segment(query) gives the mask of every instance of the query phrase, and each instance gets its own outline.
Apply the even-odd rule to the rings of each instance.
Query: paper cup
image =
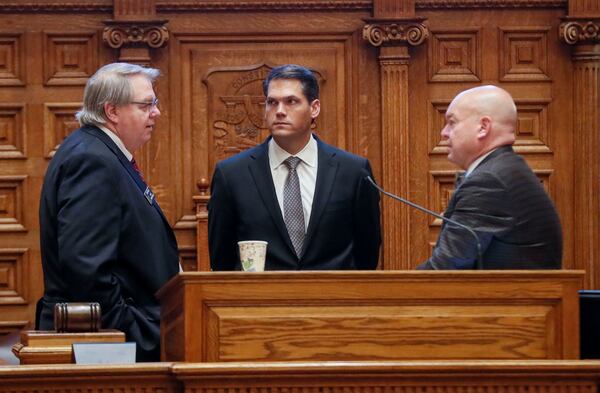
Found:
[[[244,271],[253,272],[260,272],[264,271],[266,252],[268,242],[259,240],[249,240],[247,241],[239,241],[238,244],[241,264]]]

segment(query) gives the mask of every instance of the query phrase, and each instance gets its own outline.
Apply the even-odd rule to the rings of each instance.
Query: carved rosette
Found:
[[[166,20],[157,21],[141,22],[142,21],[132,22],[110,21],[105,22],[108,26],[104,28],[103,37],[103,41],[112,48],[117,49],[128,46],[146,47],[153,48],[159,48],[165,46],[169,39],[169,32],[166,26]]]
[[[376,47],[409,44],[407,45],[417,46],[421,44],[428,38],[429,34],[428,28],[420,21],[382,21],[372,20],[363,27],[363,39],[367,40],[372,45]]]
[[[560,39],[566,43],[571,45],[578,44],[600,44],[600,19],[568,19],[561,23],[559,33]]]

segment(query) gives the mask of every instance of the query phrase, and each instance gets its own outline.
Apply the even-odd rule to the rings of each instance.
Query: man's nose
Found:
[[[447,126],[444,126],[441,131],[440,133],[442,140],[445,140],[449,138],[449,134],[447,130]]]
[[[283,103],[278,103],[277,108],[276,106],[276,111],[277,115],[285,115],[285,107]]]
[[[161,114],[161,112],[158,106],[153,106],[151,110],[150,116],[155,117],[159,117]]]

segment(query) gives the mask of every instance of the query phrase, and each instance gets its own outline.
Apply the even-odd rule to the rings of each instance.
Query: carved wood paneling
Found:
[[[44,143],[44,157],[51,159],[62,142],[70,133],[79,128],[79,124],[75,116],[76,112],[81,108],[82,103],[46,103],[44,106],[44,133],[43,137]]]
[[[0,159],[17,158],[26,158],[27,153],[25,144],[26,138],[26,121],[25,104],[19,103],[0,103]]]
[[[517,122],[516,135],[517,139],[514,146],[515,150],[520,153],[551,153],[552,149],[548,145],[548,137],[553,131],[549,129],[548,112],[548,104],[552,101],[548,100],[542,100],[530,99],[528,100],[516,100],[517,112],[518,117]]]
[[[8,175],[0,175],[0,232],[19,232],[26,231],[25,222],[25,216],[27,212],[25,201],[26,192],[25,187],[26,175],[12,176]]]
[[[0,248],[0,304],[5,305],[24,304],[28,298],[28,280],[27,273],[29,270],[29,254],[27,249],[16,249]]]
[[[515,81],[549,81],[550,79],[547,74],[548,64],[548,52],[547,35],[550,28],[546,27],[532,28],[528,27],[512,28],[500,27],[500,75],[499,80],[504,82]]]
[[[468,30],[461,32],[457,31],[447,32],[433,31],[429,48],[429,57],[428,61],[429,79],[430,82],[479,82],[481,79],[481,56],[480,29]]]
[[[25,58],[25,50],[22,33],[0,33],[0,86],[23,86],[26,81],[25,77],[26,73],[25,68],[26,63]]]
[[[89,77],[95,72],[99,65],[98,58],[98,40],[96,32],[75,32],[45,31],[43,40],[44,48],[43,60],[44,68],[44,78],[45,84],[50,86],[55,85],[61,86],[66,85],[85,85]]]

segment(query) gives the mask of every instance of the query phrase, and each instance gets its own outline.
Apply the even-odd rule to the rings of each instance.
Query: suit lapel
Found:
[[[82,130],[99,139],[113,152],[135,183],[137,187],[141,192],[146,200],[147,199],[145,194],[149,188],[125,156],[106,133],[96,127],[90,126],[83,128]],[[170,227],[166,218],[156,200],[153,200],[152,206],[155,208],[165,222]]]
[[[335,158],[335,151],[315,137],[318,145],[318,166],[316,183],[308,229],[303,246],[303,255],[310,243],[318,226],[321,217],[330,198],[339,164]]]
[[[272,176],[270,166],[268,155],[268,143],[271,138],[269,138],[259,146],[254,154],[251,155],[251,160],[248,166],[258,192],[265,206],[286,244],[294,256],[296,254],[288,234],[277,198]]]

